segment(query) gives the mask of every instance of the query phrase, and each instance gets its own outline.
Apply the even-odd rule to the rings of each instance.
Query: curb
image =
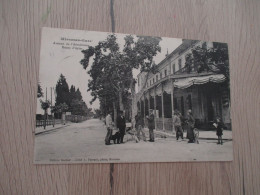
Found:
[[[63,125],[65,126],[58,127],[44,131],[36,133],[34,134],[37,135],[43,134],[47,132],[48,132],[59,129],[64,127],[71,126],[69,124],[67,125]]]
[[[176,138],[176,136],[172,134],[171,136],[171,134],[158,131],[154,131],[154,134],[161,135],[168,137]],[[218,140],[218,138],[213,138],[199,137],[199,140]],[[223,138],[222,140],[228,141],[232,141],[234,139],[229,139],[225,138],[227,139]]]

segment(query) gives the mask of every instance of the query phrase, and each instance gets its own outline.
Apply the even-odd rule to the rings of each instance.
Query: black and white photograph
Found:
[[[230,79],[228,45],[224,43],[202,40],[191,40],[187,39],[105,32],[51,28],[43,27],[41,35],[40,66],[38,83],[34,149],[34,164],[105,163],[165,162],[233,161],[233,157],[230,91]]]

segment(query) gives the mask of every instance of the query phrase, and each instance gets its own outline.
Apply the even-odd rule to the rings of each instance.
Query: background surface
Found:
[[[0,0],[0,126],[0,194],[145,194],[260,194],[260,157],[259,153],[260,143],[260,70],[259,66],[260,58],[260,1],[254,0],[227,1],[223,0],[186,0],[180,1],[166,0],[162,1],[148,0],[66,0],[62,1],[54,0]],[[97,31],[112,31],[124,33],[194,39],[210,41],[227,42],[229,46],[231,77],[231,92],[234,158],[234,162],[174,163],[146,163],[122,164],[46,165],[33,165],[34,136],[37,82],[39,73],[39,63],[41,27],[49,27],[68,28]]]

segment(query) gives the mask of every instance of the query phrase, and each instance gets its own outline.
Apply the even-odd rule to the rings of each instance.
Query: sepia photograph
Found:
[[[230,91],[230,77],[228,47],[227,43],[140,35],[51,28],[43,27],[41,37],[40,66],[38,83],[36,119],[35,123],[34,164],[106,163],[164,162],[232,161],[233,157]]]

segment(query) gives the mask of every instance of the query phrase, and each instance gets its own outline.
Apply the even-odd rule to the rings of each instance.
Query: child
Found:
[[[223,136],[223,125],[219,117],[216,118],[216,123],[212,124],[216,127],[216,134],[218,137],[218,143],[216,144],[220,144],[223,145],[222,134]]]

